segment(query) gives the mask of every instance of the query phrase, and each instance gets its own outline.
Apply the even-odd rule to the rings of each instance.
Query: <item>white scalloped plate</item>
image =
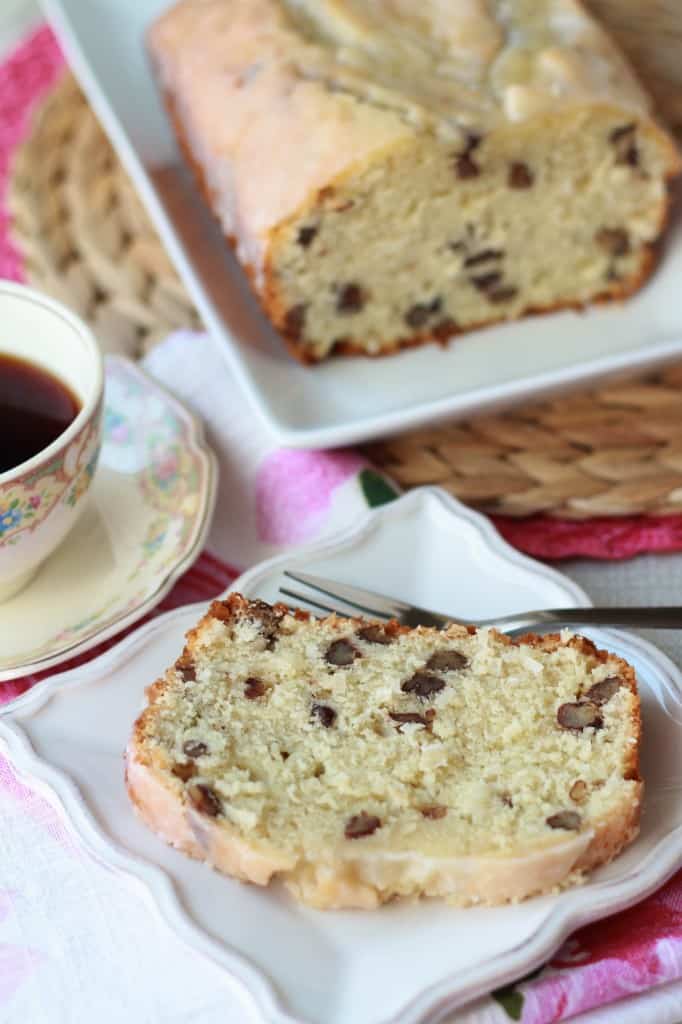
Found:
[[[135,819],[124,790],[122,753],[132,721],[142,705],[144,688],[178,655],[184,631],[194,624],[203,606],[191,606],[157,618],[88,666],[48,679],[0,715],[0,743],[23,774],[66,813],[85,844],[104,864],[142,880],[176,934],[226,968],[270,1024],[417,1024],[434,1021],[478,995],[522,975],[546,960],[576,926],[630,906],[663,883],[682,863],[682,788],[679,783],[682,742],[682,676],[668,659],[641,639],[618,632],[588,631],[596,643],[614,650],[635,664],[641,685],[645,738],[643,761],[648,788],[640,838],[613,864],[597,872],[584,887],[510,907],[460,910],[432,902],[415,905],[392,904],[376,912],[321,913],[299,906],[276,888],[262,890],[222,877],[166,846]],[[422,490],[374,512],[345,535],[286,559],[278,558],[246,574],[236,585],[249,596],[274,599],[283,566],[292,565],[384,590],[455,613],[492,614],[529,607],[588,603],[584,594],[563,576],[518,554],[501,541],[488,522],[437,490]]]

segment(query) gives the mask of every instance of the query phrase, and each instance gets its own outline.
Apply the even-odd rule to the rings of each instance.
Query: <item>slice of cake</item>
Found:
[[[657,246],[668,216],[668,180],[681,171],[675,143],[652,117],[649,100],[618,48],[576,0],[209,0],[181,0],[151,26],[148,49],[178,138],[212,207],[270,317],[298,359],[315,363],[335,352],[379,355],[527,313],[628,296],[645,281],[655,265]]]
[[[633,668],[579,636],[528,637],[517,643],[494,631],[452,626],[444,631],[330,617],[319,621],[301,612],[233,596],[214,604],[189,636],[181,657],[148,691],[148,705],[136,723],[127,753],[127,785],[131,799],[147,824],[169,843],[235,877],[262,885],[279,876],[298,899],[320,908],[373,907],[396,896],[436,896],[460,905],[516,900],[578,881],[584,872],[611,859],[637,835],[642,786],[639,774],[640,709]]]

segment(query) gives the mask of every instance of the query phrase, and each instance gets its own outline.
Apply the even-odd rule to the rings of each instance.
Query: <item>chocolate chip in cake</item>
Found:
[[[285,761],[290,757],[290,753],[288,751],[284,750],[280,750],[280,755],[283,761]]]
[[[244,696],[249,700],[256,700],[263,696],[267,690],[265,683],[261,680],[254,677],[249,677],[244,684]]]
[[[312,243],[318,232],[318,226],[305,226],[300,228],[297,237],[297,241],[300,246],[307,249]]]
[[[580,702],[563,703],[557,710],[557,721],[562,728],[575,731],[579,731],[588,727],[600,728],[602,724],[602,718],[598,707],[594,702]]]
[[[328,729],[332,727],[337,717],[337,711],[328,705],[314,703],[311,710],[311,714],[317,717],[322,726]]]
[[[188,787],[187,791],[189,798],[195,809],[201,813],[211,817],[216,817],[222,813],[222,802],[212,788],[204,784],[195,783]]]
[[[425,666],[426,670],[441,671],[455,671],[463,669],[467,667],[469,663],[467,658],[459,652],[454,650],[437,651],[430,657]]]
[[[175,664],[176,671],[180,674],[185,682],[189,682],[196,681],[196,671],[194,663],[190,658],[183,655]]]
[[[632,144],[626,148],[625,152],[618,157],[617,163],[627,165],[634,168],[639,166],[639,150],[635,144]]]
[[[624,165],[635,167],[639,166],[639,151],[635,141],[636,124],[632,123],[620,127],[613,130],[609,137],[616,150],[616,164]]]
[[[477,177],[480,173],[480,168],[472,158],[471,155],[478,147],[482,140],[482,136],[474,133],[469,133],[465,148],[461,153],[456,155],[454,167],[458,178],[464,180]]]
[[[416,304],[409,309],[404,318],[406,323],[411,327],[416,329],[425,326],[430,319],[441,311],[442,307],[442,296],[437,296],[429,302]]]
[[[301,303],[289,309],[285,316],[284,327],[285,334],[294,341],[298,341],[301,339],[306,317],[307,308],[306,304]]]
[[[179,778],[184,782],[186,782],[195,775],[197,770],[194,764],[188,762],[186,763],[176,763],[172,769],[172,774]]]
[[[508,186],[513,189],[522,190],[532,188],[534,181],[534,176],[527,165],[522,162],[512,162],[509,168],[508,179]]]
[[[186,756],[194,759],[202,756],[208,753],[208,747],[204,742],[196,740],[187,740],[183,746],[183,751]]]
[[[364,308],[367,298],[366,293],[360,285],[354,282],[350,282],[341,286],[338,292],[336,306],[338,312],[345,314],[354,314],[359,312]]]
[[[407,325],[412,328],[417,329],[425,325],[428,321],[430,317],[430,313],[429,306],[425,304],[415,304],[409,309],[404,318]]]
[[[485,293],[489,292],[502,282],[502,274],[496,270],[485,274],[476,276],[471,278],[471,283],[477,290]]]
[[[610,142],[614,144],[620,143],[624,138],[628,138],[632,136],[636,129],[636,123],[629,123],[627,124],[613,129],[609,137]]]
[[[426,698],[430,697],[444,689],[446,684],[444,680],[434,674],[427,672],[416,672],[412,677],[401,684],[401,691],[407,693],[412,693],[421,698]]]
[[[284,615],[284,612],[279,611],[269,605],[265,602],[256,600],[251,603],[251,612],[253,620],[257,622],[259,626],[261,634],[267,640],[266,649],[272,650],[278,637],[281,621]]]
[[[514,286],[507,286],[502,288],[489,292],[487,296],[489,301],[494,304],[500,304],[512,300],[518,296],[518,288]]]
[[[422,725],[425,729],[430,730],[432,720],[421,714],[408,712],[389,712],[389,716],[393,721],[398,723],[397,731],[402,733],[402,725],[407,724],[417,724]]]
[[[337,667],[349,667],[359,655],[359,651],[347,640],[341,639],[332,643],[327,650],[324,656],[326,661],[330,664]]]
[[[569,792],[570,799],[579,804],[585,802],[588,794],[588,788],[587,784],[584,780],[578,779],[573,784]]]
[[[506,791],[500,794],[500,798],[502,802],[505,806],[509,808],[513,808],[514,804],[511,795]]]
[[[382,626],[376,625],[371,625],[362,628],[357,631],[357,636],[368,643],[383,645],[388,645],[392,643],[393,637],[388,634]]]
[[[372,834],[381,827],[381,821],[377,816],[369,815],[364,811],[350,818],[346,824],[344,834],[347,839],[355,839],[368,836]]]
[[[456,157],[455,162],[455,171],[459,180],[467,180],[480,176],[480,168],[467,152]]]
[[[577,812],[571,811],[561,811],[547,818],[546,823],[550,828],[555,829],[573,830],[578,831],[581,826],[581,817]]]
[[[486,249],[467,258],[464,262],[464,267],[473,267],[492,260],[499,260],[504,258],[504,253],[502,250]]]
[[[630,245],[629,236],[626,230],[621,228],[609,228],[603,227],[598,230],[595,235],[595,241],[604,251],[615,258],[621,257],[628,254],[630,250]]]
[[[447,815],[447,807],[435,804],[436,805],[428,805],[420,808],[421,814],[426,818],[433,820],[439,820],[443,818]]]
[[[599,706],[606,704],[613,697],[623,684],[623,679],[619,676],[611,676],[593,685],[585,694],[586,699]]]

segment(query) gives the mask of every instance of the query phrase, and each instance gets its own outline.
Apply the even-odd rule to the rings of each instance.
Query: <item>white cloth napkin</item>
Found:
[[[223,972],[182,944],[164,923],[139,884],[111,872],[84,853],[77,839],[43,800],[30,794],[0,763],[0,1021],[4,1024],[70,1024],[93,1021],[99,1024],[195,1024],[247,1024],[256,1019]],[[367,507],[358,474],[361,464],[351,457],[340,462],[292,453],[280,453],[233,384],[215,344],[205,337],[175,334],[147,358],[147,369],[203,417],[222,469],[216,520],[209,540],[214,553],[241,568],[287,545],[322,535]],[[567,569],[597,600],[640,602],[678,601],[682,587],[682,557],[642,558],[618,566],[573,562]],[[581,1024],[676,1024],[682,1017],[682,983],[580,1017]],[[451,1019],[459,1024],[506,1024],[509,1020],[497,1004],[487,998]],[[682,643],[666,633],[661,643],[673,656],[682,657]],[[279,513],[274,518],[265,511],[280,494]]]

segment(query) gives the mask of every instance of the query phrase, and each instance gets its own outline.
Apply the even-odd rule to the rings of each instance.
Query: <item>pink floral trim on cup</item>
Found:
[[[72,508],[80,502],[87,491],[93,476],[100,448],[100,427],[101,403],[92,420],[88,421],[76,437],[48,463],[19,477],[0,485],[0,547],[17,544],[22,534],[31,534],[47,517],[58,503],[62,503]]]

